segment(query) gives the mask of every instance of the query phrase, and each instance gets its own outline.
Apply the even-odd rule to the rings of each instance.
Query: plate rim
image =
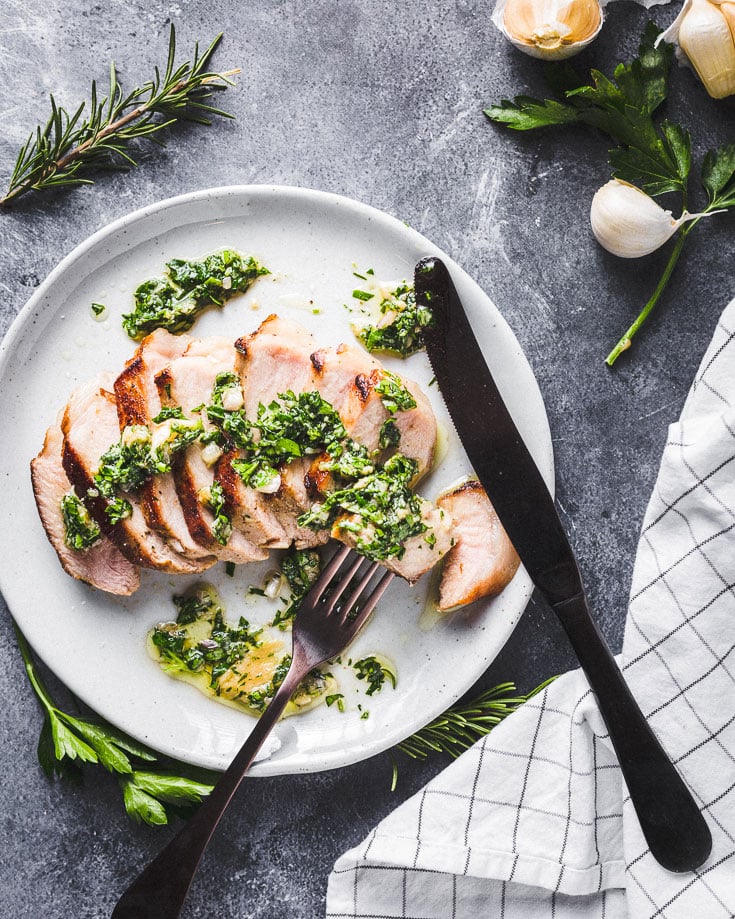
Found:
[[[306,201],[310,200],[339,207],[399,232],[416,244],[440,254],[452,271],[460,274],[493,309],[493,321],[501,323],[509,341],[516,346],[527,381],[540,408],[544,446],[543,457],[547,465],[542,471],[553,496],[554,490],[554,464],[553,445],[544,401],[535,374],[515,334],[494,302],[479,285],[455,260],[413,227],[391,214],[356,199],[332,192],[298,186],[265,183],[226,185],[196,190],[156,201],[121,216],[99,228],[71,249],[52,269],[14,318],[0,342],[0,381],[6,374],[14,346],[24,332],[38,305],[48,294],[59,278],[90,251],[130,226],[177,207],[220,198],[234,198],[291,196]],[[413,731],[396,738],[391,734],[386,742],[372,736],[366,745],[367,752],[356,750],[352,756],[324,756],[306,765],[279,762],[276,769],[268,768],[269,759],[254,765],[250,773],[254,776],[314,772],[350,765],[389,749]],[[509,620],[499,646],[487,666],[492,662],[513,633],[529,601],[533,586],[522,567],[516,577],[521,579],[522,607]],[[161,749],[149,738],[142,738],[139,732],[138,738],[156,750],[195,765],[201,764],[180,752],[173,754]],[[5,577],[0,566],[0,589],[11,616],[15,619],[3,587]],[[56,676],[56,670],[29,639],[34,652]],[[461,697],[480,676],[475,675],[457,698]],[[432,714],[423,723],[427,723],[436,715]]]

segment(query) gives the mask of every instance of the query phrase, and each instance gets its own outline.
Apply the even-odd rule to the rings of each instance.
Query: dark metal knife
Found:
[[[438,258],[430,257],[417,263],[415,275],[416,302],[430,310],[434,323],[422,332],[436,380],[467,455],[534,584],[556,612],[593,689],[645,837],[654,857],[663,867],[676,872],[692,871],[706,861],[713,847],[710,831],[690,792],[642,714],[589,611],[578,566],[549,491],[498,390],[468,320],[448,270]]]

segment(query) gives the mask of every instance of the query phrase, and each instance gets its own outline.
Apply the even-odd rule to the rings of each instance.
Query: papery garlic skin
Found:
[[[602,8],[599,0],[505,0],[502,18],[502,29],[512,43],[531,56],[546,59],[564,59],[577,53],[597,36],[602,26],[603,19]]]
[[[735,2],[727,0],[686,0],[680,13],[669,28],[659,36],[657,42],[666,41],[675,44],[678,58],[690,64],[696,72],[710,96],[719,99],[735,94]]]
[[[651,253],[667,242],[689,215],[685,213],[677,221],[670,212],[663,209],[647,194],[633,185],[613,179],[597,191],[592,201],[590,215],[592,230],[597,240],[607,251],[624,258],[637,258]]]
[[[496,26],[517,49],[533,57],[548,60],[561,60],[577,54],[591,43],[598,35],[603,25],[605,7],[616,0],[497,0],[491,19]],[[645,8],[664,3],[670,0],[634,0]]]

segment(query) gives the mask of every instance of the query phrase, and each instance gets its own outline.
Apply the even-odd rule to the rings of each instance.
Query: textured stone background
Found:
[[[94,187],[25,201],[0,217],[0,331],[4,331],[38,284],[62,256],[96,229],[144,204],[182,192],[229,183],[279,183],[309,186],[351,196],[406,220],[456,258],[493,298],[517,334],[538,377],[547,407],[556,451],[558,499],[602,628],[614,649],[619,649],[638,529],[656,472],[667,424],[675,418],[719,313],[732,294],[732,217],[718,217],[696,231],[667,298],[629,358],[611,372],[602,359],[647,296],[667,256],[624,264],[599,248],[590,235],[587,216],[591,195],[608,177],[605,139],[580,130],[515,136],[485,122],[481,106],[521,91],[543,92],[541,66],[511,49],[490,24],[488,0],[331,0],[254,0],[243,4],[221,0],[115,0],[95,6],[76,0],[57,6],[36,0],[1,0],[0,5],[0,181],[5,182],[18,147],[46,112],[48,91],[70,107],[85,97],[92,76],[103,82],[111,57],[129,87],[163,57],[170,20],[177,26],[181,51],[224,30],[216,67],[242,66],[244,72],[224,103],[238,118],[208,130],[176,129],[165,152],[146,148],[138,172],[104,178]],[[0,917],[102,917],[109,914],[118,893],[169,837],[169,830],[134,826],[124,815],[115,781],[98,769],[79,787],[46,782],[34,754],[41,719],[13,641],[10,617],[4,606],[0,616],[2,713],[0,717]],[[338,772],[247,782],[211,846],[184,915],[280,919],[323,915],[326,878],[334,859],[444,765],[439,757],[425,764],[402,763],[398,792],[390,794],[390,760],[384,755]],[[542,605],[534,602],[481,685],[512,679],[524,690],[574,664],[559,627]],[[669,114],[691,126],[698,150],[733,139],[733,106],[710,101],[689,72],[675,72]],[[602,36],[577,62],[606,69],[633,54],[646,14],[631,3],[614,3]],[[673,6],[653,10],[661,26],[673,19]]]

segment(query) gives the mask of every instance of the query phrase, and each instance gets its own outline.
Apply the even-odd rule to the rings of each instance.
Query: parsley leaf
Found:
[[[665,43],[655,46],[658,30],[654,23],[649,23],[644,33],[637,58],[629,64],[619,64],[612,80],[596,69],[591,71],[591,82],[565,89],[565,101],[539,100],[523,95],[484,110],[489,119],[517,130],[530,130],[553,125],[582,124],[598,129],[622,146],[610,154],[614,177],[638,185],[649,194],[656,195],[671,191],[685,192],[691,164],[689,133],[666,121],[659,128],[652,117],[667,96],[669,71],[673,57],[673,47]],[[568,86],[572,69],[566,66],[563,81],[554,81]]]
[[[650,21],[644,32],[637,57],[631,63],[617,65],[611,79],[595,69],[591,71],[589,82],[584,82],[569,64],[550,65],[547,69],[547,83],[563,98],[539,100],[522,94],[485,109],[485,115],[492,121],[523,131],[562,125],[579,124],[597,129],[611,138],[617,146],[608,153],[614,178],[638,187],[651,196],[674,192],[680,194],[682,213],[688,209],[689,180],[693,164],[691,137],[685,127],[667,120],[659,121],[654,117],[667,96],[669,73],[673,58],[673,46],[658,40],[658,27]],[[735,145],[731,144],[704,154],[701,171],[702,183],[709,203],[701,213],[687,215],[690,219],[679,227],[668,262],[651,297],[608,355],[605,362],[610,366],[631,346],[633,337],[645,322],[667,286],[687,238],[702,217],[735,206]]]
[[[162,825],[168,822],[167,804],[173,812],[180,813],[183,806],[199,803],[215,787],[195,777],[173,774],[167,769],[161,772],[139,770],[134,762],[150,765],[158,760],[157,755],[100,719],[73,715],[63,710],[58,706],[41,679],[25,638],[16,626],[15,631],[28,678],[45,714],[37,750],[40,765],[48,778],[79,779],[82,765],[100,765],[119,777],[125,809],[133,819],[153,825]]]
[[[710,208],[726,208],[735,205],[735,144],[729,144],[716,151],[708,151],[703,158],[702,171],[702,182],[708,197]]]

